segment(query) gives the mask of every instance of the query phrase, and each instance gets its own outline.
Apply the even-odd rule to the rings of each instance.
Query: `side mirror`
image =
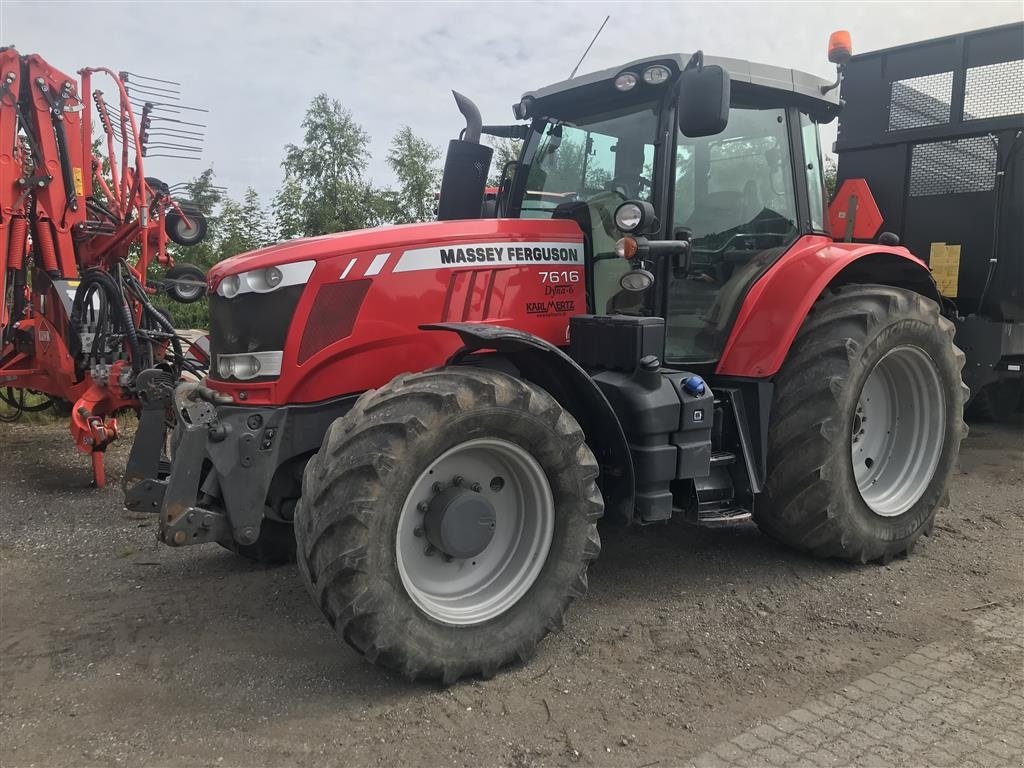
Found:
[[[730,94],[730,77],[724,69],[717,65],[704,65],[692,62],[681,74],[678,85],[679,93],[678,121],[681,132],[689,138],[695,138],[719,134],[726,128],[729,116]]]

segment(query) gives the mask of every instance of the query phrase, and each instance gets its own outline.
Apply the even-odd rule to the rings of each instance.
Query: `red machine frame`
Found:
[[[138,121],[123,76],[105,67],[81,69],[81,85],[36,54],[22,56],[13,48],[0,49],[0,332],[0,386],[36,392],[73,403],[70,428],[76,447],[92,456],[95,485],[104,486],[103,450],[117,437],[117,411],[138,407],[138,398],[125,386],[132,353],[126,344],[102,381],[77,366],[70,339],[76,332],[54,280],[65,281],[67,291],[88,271],[118,272],[152,295],[156,290],[145,281],[151,263],[174,266],[167,249],[166,217],[172,210],[192,227],[189,216],[164,189],[151,187],[144,173],[145,142],[151,104],[146,104]],[[106,103],[100,90],[92,91],[94,74],[110,76],[117,90],[116,106]],[[134,324],[140,324],[145,309],[140,297],[124,296]],[[105,143],[105,156],[93,154],[93,108]]]

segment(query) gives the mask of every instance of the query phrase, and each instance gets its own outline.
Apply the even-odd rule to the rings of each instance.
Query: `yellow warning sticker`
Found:
[[[82,169],[76,166],[73,170],[73,175],[75,191],[76,195],[81,196],[84,194],[84,186]]]
[[[930,246],[929,264],[940,293],[944,296],[951,298],[956,298],[958,293],[959,269],[960,264],[961,244],[948,244],[934,241]]]

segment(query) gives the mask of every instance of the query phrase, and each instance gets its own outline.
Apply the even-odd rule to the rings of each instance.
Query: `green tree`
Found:
[[[378,212],[377,204],[368,209],[365,204],[370,186],[363,178],[369,159],[369,136],[354,120],[350,111],[343,108],[340,102],[322,93],[313,98],[303,121],[304,137],[301,145],[286,144],[284,161],[285,183],[275,201],[274,208],[282,235],[291,236],[297,234],[312,236],[372,226]]]
[[[488,186],[495,186],[499,184],[502,173],[508,162],[518,161],[522,148],[522,143],[519,139],[503,138],[492,138],[488,143],[494,148],[490,169],[490,174],[487,182]]]
[[[302,204],[303,190],[297,179],[286,177],[280,189],[275,196],[272,202],[272,209],[276,226],[281,239],[286,240],[302,236],[305,231]]]
[[[435,205],[435,193],[439,190],[441,171],[437,164],[441,156],[440,149],[414,134],[409,126],[403,126],[392,139],[387,160],[396,177],[398,189],[384,194],[390,221],[396,224],[426,221],[432,218]]]
[[[276,234],[270,224],[268,213],[264,210],[257,193],[254,189],[248,187],[241,203],[228,198],[223,200],[219,213],[217,238],[214,244],[218,261],[232,256],[261,248],[276,242]]]

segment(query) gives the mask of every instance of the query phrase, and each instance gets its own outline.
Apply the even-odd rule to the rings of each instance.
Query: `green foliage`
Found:
[[[313,236],[377,225],[374,210],[368,210],[362,205],[371,193],[370,185],[363,178],[370,156],[368,148],[370,137],[354,120],[350,111],[343,108],[340,102],[322,93],[313,98],[303,121],[304,136],[302,145],[286,144],[283,163],[286,195],[278,195],[274,208],[280,213],[279,227],[285,234],[285,222],[289,225],[287,235]]]
[[[389,219],[395,224],[425,221],[433,217],[435,202],[434,196],[440,185],[441,172],[437,164],[441,156],[440,149],[415,135],[409,126],[403,126],[392,139],[387,160],[397,179],[398,189],[388,195],[387,205],[391,208]]]

